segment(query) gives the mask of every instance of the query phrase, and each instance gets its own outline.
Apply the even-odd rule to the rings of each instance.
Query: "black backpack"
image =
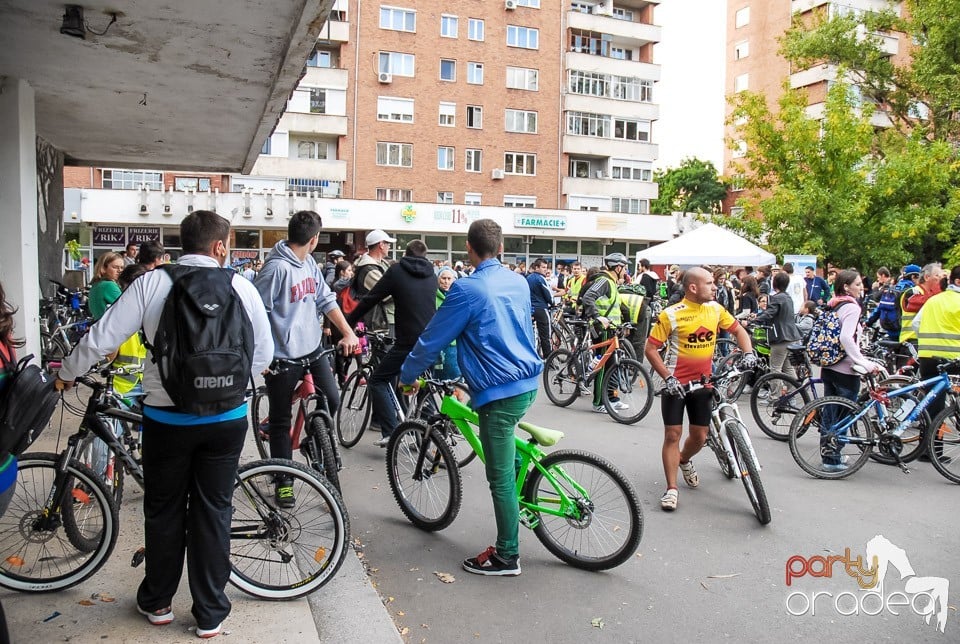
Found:
[[[10,380],[0,398],[0,463],[6,460],[8,454],[18,456],[29,447],[45,428],[49,422],[58,404],[60,396],[54,385],[54,378],[37,366],[29,363],[34,355],[28,355],[20,360],[11,372]]]
[[[158,368],[163,387],[179,411],[202,416],[210,416],[234,409],[243,404],[249,379],[253,353],[253,331],[252,324],[238,295],[232,287],[233,270],[199,267],[186,267],[169,264],[160,267],[170,275],[173,284],[162,311],[156,334],[151,344],[147,345]]]

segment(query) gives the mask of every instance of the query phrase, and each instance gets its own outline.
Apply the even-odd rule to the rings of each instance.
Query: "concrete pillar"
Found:
[[[38,194],[36,150],[37,146],[34,91],[26,81],[8,77],[0,77],[0,225],[4,233],[0,236],[0,275],[8,302],[18,309],[15,319],[15,336],[27,339],[27,344],[20,353],[40,356],[39,327],[38,240],[37,231]]]

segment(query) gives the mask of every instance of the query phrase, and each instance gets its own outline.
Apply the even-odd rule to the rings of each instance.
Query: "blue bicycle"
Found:
[[[946,391],[952,400],[944,412],[951,411],[956,414],[960,377],[947,375],[946,371],[956,369],[960,364],[959,359],[940,364],[938,376],[892,389],[875,382],[875,377],[859,367],[853,368],[868,379],[869,393],[865,401],[855,402],[839,396],[823,397],[804,405],[795,416],[790,428],[789,443],[792,456],[804,471],[817,478],[836,479],[848,477],[858,471],[870,458],[898,465],[905,473],[909,473],[906,463],[918,458],[929,444],[934,443],[932,454],[939,459],[949,438],[944,432],[923,431],[939,425],[930,422],[926,409],[938,394]],[[917,393],[924,393],[923,397],[918,400]]]

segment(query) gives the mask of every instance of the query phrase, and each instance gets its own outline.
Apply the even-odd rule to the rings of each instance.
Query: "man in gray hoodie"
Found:
[[[335,294],[331,291],[311,254],[316,247],[321,226],[320,215],[311,211],[299,211],[292,216],[288,225],[288,239],[278,242],[268,255],[263,267],[254,280],[270,321],[275,346],[273,363],[265,378],[270,407],[270,455],[274,458],[293,458],[290,431],[292,393],[308,368],[316,386],[327,398],[332,414],[339,405],[339,395],[336,380],[328,359],[312,359],[320,353],[323,336],[323,316],[327,316],[343,337],[337,346],[349,356],[357,349],[359,342],[336,303]],[[279,505],[292,508],[295,500],[290,480],[277,480],[275,493]],[[284,360],[309,363],[309,367],[291,364],[281,364]],[[275,369],[279,362],[283,369]]]

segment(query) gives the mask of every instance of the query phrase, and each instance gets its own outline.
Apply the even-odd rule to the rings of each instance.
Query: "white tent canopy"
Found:
[[[637,253],[636,262],[645,257],[652,264],[674,264],[687,265],[710,264],[726,266],[755,266],[776,263],[775,255],[752,243],[730,231],[711,223],[707,223],[672,240],[648,248]]]

